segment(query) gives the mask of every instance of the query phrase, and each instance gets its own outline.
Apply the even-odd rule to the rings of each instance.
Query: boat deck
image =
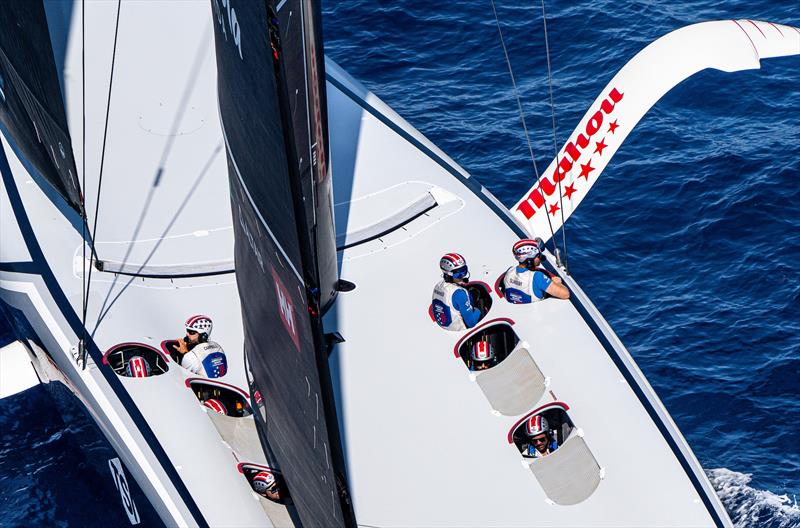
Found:
[[[510,305],[493,293],[492,307],[479,326],[491,320],[509,321],[549,384],[538,401],[530,402],[525,411],[505,416],[494,410],[479,381],[453,350],[466,333],[441,330],[427,314],[433,287],[440,279],[438,260],[446,252],[460,252],[468,260],[472,281],[482,281],[494,289],[496,278],[514,263],[510,248],[519,236],[492,208],[497,202],[474,193],[453,173],[464,174],[449,159],[329,62],[329,99],[337,226],[340,236],[400,216],[427,192],[436,199],[437,206],[381,236],[347,248],[341,253],[341,277],[356,284],[355,290],[341,293],[326,321],[326,331],[338,331],[345,340],[335,347],[331,360],[349,480],[358,523],[368,526],[526,526],[535,525],[652,526],[710,526],[716,523],[683,465],[639,398],[643,389],[630,383],[602,342],[609,340],[595,322],[586,321],[586,312],[595,310],[570,278],[564,279],[574,292],[572,301],[550,299],[531,305]],[[555,401],[564,402],[577,429],[569,437],[582,434],[603,478],[585,500],[565,507],[546,494],[516,446],[508,441],[509,431],[528,411]],[[576,470],[564,456],[563,471]],[[700,468],[689,451],[689,463]],[[697,484],[707,492],[711,488],[704,482]],[[649,396],[663,412],[654,395]]]

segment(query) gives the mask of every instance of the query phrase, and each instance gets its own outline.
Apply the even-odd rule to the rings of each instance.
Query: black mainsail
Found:
[[[252,392],[259,390],[268,410],[256,420],[262,441],[280,465],[302,523],[311,526],[343,526],[350,523],[349,508],[342,504],[344,481],[336,422],[319,311],[334,298],[337,275],[327,151],[321,40],[312,15],[316,10],[309,0],[283,0],[278,10],[269,2],[213,0],[220,114],[227,150],[235,242],[236,273],[242,309],[246,356],[253,383]],[[309,42],[318,56],[309,62]]]
[[[13,137],[24,159],[31,163],[38,173],[64,198],[68,205],[77,211],[82,213],[82,200],[62,96],[43,3],[26,0],[8,0],[3,2],[0,11],[0,122],[9,132],[5,137]]]

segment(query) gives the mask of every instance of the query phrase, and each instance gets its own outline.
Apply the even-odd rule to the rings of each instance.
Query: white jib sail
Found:
[[[760,59],[800,54],[800,29],[768,22],[745,20],[728,20],[699,23],[676,30],[656,40],[641,51],[620,70],[606,86],[547,169],[511,210],[531,236],[538,236],[547,241],[562,224],[562,204],[564,222],[576,210],[627,136],[643,116],[660,98],[681,81],[708,67],[728,72],[760,68]]]

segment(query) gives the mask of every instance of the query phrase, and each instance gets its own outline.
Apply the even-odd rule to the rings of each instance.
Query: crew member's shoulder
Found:
[[[213,341],[206,341],[208,342],[200,343],[195,347],[198,352],[201,351],[207,352],[222,351],[222,347],[217,342]]]

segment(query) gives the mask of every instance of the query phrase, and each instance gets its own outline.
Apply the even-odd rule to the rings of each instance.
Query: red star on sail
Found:
[[[595,147],[595,153],[602,155],[603,150],[608,147],[607,146],[604,142],[604,138],[599,141],[596,142]]]
[[[615,133],[615,131],[619,126],[617,123],[618,120],[614,120],[613,122],[609,123],[609,133]]]
[[[549,211],[552,216],[554,216],[557,211],[561,209],[560,208],[557,203],[555,203],[550,206],[550,210]]]
[[[577,191],[574,187],[574,183],[565,187],[566,191],[565,189],[564,197],[571,199],[571,195]]]
[[[581,164],[581,172],[578,177],[584,177],[588,182],[588,178],[591,171],[595,170],[595,168],[591,166],[590,161],[591,163],[591,159],[589,162],[585,164]]]

